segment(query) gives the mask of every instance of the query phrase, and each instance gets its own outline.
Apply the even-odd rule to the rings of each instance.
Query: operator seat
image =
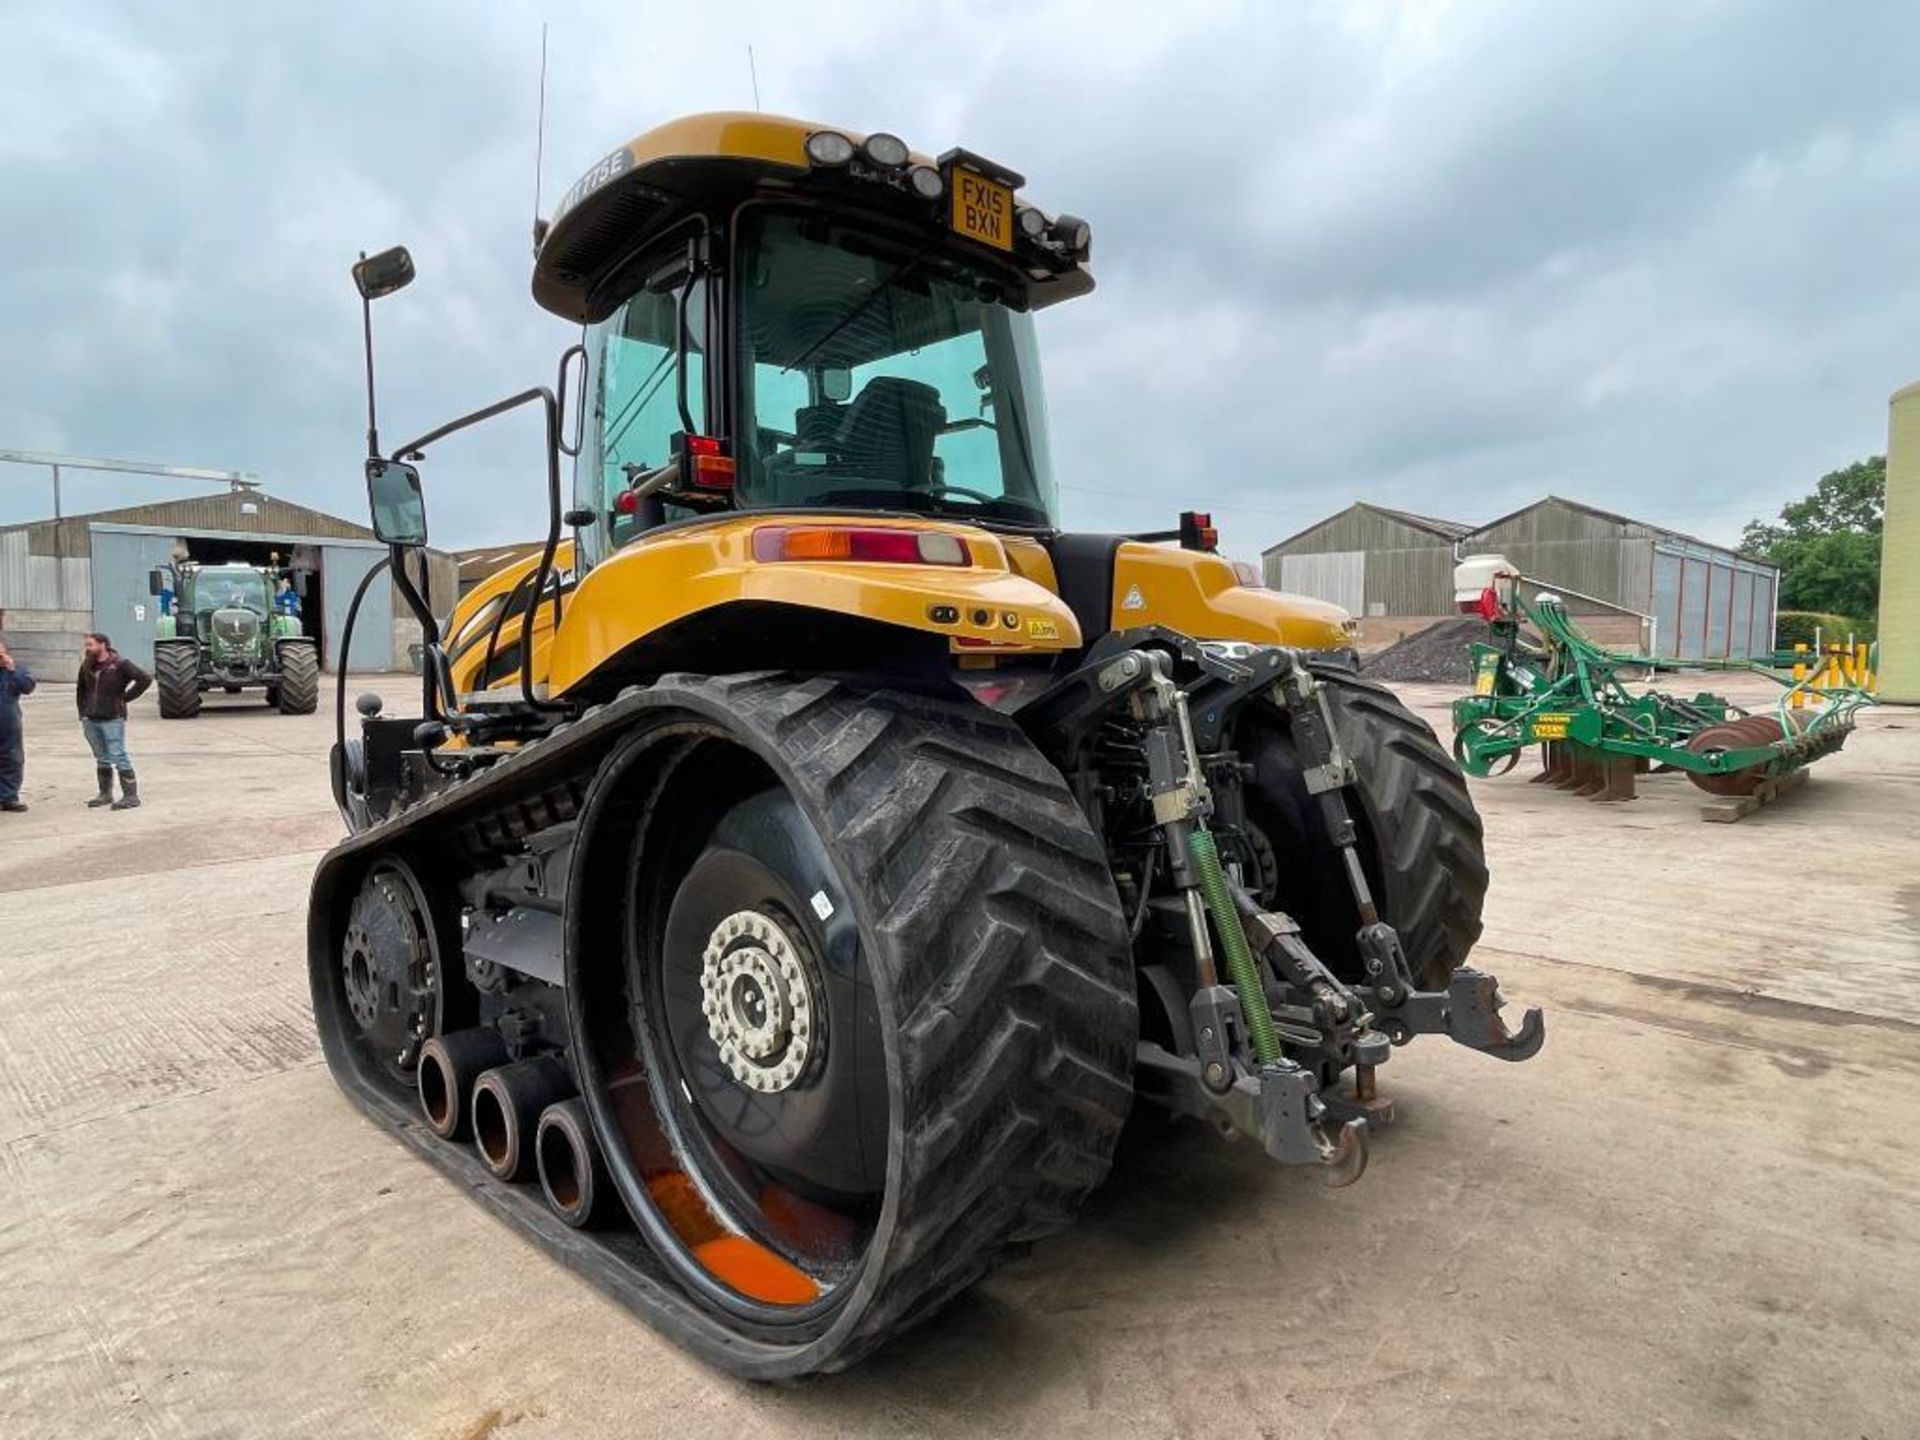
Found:
[[[925,383],[894,376],[879,376],[869,381],[847,406],[840,423],[837,443],[842,473],[914,489],[924,489],[931,483],[935,442],[948,417],[937,388]]]

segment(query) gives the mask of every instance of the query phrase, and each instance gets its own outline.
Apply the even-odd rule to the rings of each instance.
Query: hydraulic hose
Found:
[[[1189,855],[1198,874],[1203,898],[1222,943],[1228,972],[1238,996],[1254,1054],[1262,1065],[1277,1063],[1281,1058],[1280,1046],[1256,964],[1224,874],[1212,835],[1196,826],[1188,840]]]

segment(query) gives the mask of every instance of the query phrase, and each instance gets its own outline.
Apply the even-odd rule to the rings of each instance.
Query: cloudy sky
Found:
[[[1911,82],[1920,8],[1909,4],[1705,3],[1099,3],[1095,0],[639,4],[129,3],[5,0],[0,18],[0,446],[250,470],[285,497],[357,517],[363,429],[358,306],[346,270],[356,250],[408,243],[422,279],[381,309],[383,427],[390,441],[549,375],[571,331],[527,299],[540,23],[551,22],[546,182],[549,200],[620,140],[678,112],[751,106],[750,43],[764,109],[897,134],[933,154],[959,143],[1026,173],[1035,200],[1092,219],[1098,292],[1041,318],[1065,522],[1082,530],[1151,528],[1210,498],[1229,550],[1246,555],[1356,499],[1481,521],[1552,491],[1719,539],[1884,442],[1886,395],[1920,375],[1920,95]],[[436,453],[427,476],[438,545],[529,536],[544,525],[537,432],[523,420]],[[70,511],[178,493],[164,481],[71,476]],[[47,513],[45,472],[0,464],[0,522]]]

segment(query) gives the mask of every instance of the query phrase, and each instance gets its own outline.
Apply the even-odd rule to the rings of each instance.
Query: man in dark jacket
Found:
[[[76,700],[83,731],[96,760],[99,794],[87,802],[90,808],[108,806],[116,810],[135,808],[140,804],[136,775],[124,743],[128,703],[143,694],[153,682],[150,674],[113,650],[108,636],[98,632],[85,635],[83,659],[77,680]],[[113,799],[112,782],[115,771],[120,775],[122,797]]]
[[[13,658],[5,642],[0,639],[0,812],[23,813],[29,808],[19,799],[24,763],[23,729],[19,698],[34,691],[37,683],[27,669]]]

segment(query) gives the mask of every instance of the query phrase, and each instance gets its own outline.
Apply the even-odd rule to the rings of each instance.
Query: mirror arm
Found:
[[[371,328],[371,299],[362,294],[363,327],[367,396],[368,429],[367,434],[368,455],[374,457],[379,455],[375,394],[373,343]],[[361,258],[366,259],[363,251]]]
[[[399,461],[450,435],[527,404],[542,400],[550,409],[556,404],[553,394],[547,387],[537,386],[455,419],[395,449],[387,458]]]
[[[428,720],[443,721],[447,719],[446,696],[437,622],[425,597],[415,582],[406,563],[410,547],[390,546],[389,567],[395,588],[399,591],[404,602],[421,625],[423,642],[422,689],[423,711]],[[426,561],[422,550],[422,576],[426,573]]]
[[[398,447],[389,458],[400,461],[451,435],[528,404],[539,403],[544,413],[549,507],[549,527],[534,585],[535,602],[524,612],[520,642],[522,698],[529,707],[539,711],[564,712],[573,707],[534,696],[531,677],[532,625],[547,583],[553,576],[555,558],[561,535],[563,509],[560,469],[562,444],[560,403],[552,389],[538,385],[458,418]],[[429,654],[437,653],[439,633],[428,606],[406,574],[396,546],[395,584],[422,625]],[[428,668],[436,673],[423,682],[428,694],[427,709],[432,718],[445,719],[434,698],[441,689],[437,662]],[[556,634],[558,602],[556,585]]]

